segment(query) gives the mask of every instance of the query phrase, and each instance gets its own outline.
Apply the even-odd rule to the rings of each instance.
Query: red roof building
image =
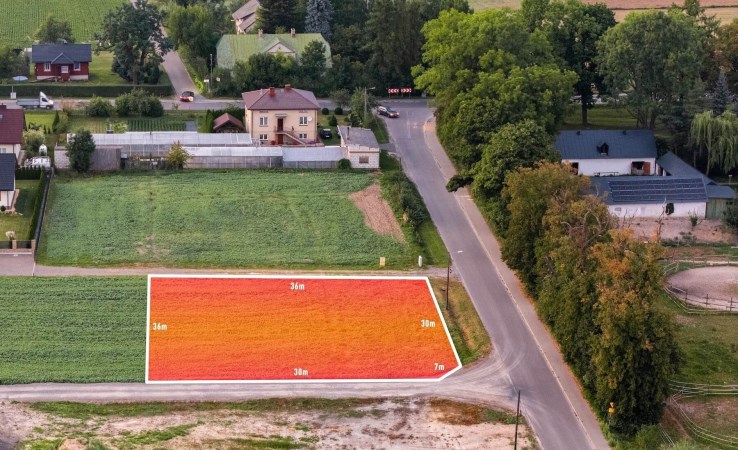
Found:
[[[25,128],[25,116],[23,108],[10,108],[6,105],[0,103],[0,153],[14,153],[17,159],[19,158],[23,139],[23,132]]]

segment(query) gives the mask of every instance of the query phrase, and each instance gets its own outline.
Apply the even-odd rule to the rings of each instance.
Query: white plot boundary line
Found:
[[[219,275],[197,274],[149,274],[147,281],[147,308],[146,341],[145,384],[294,384],[317,383],[396,383],[439,382],[445,379],[462,368],[462,364],[452,339],[447,325],[428,277],[414,276],[357,276],[303,275],[233,275],[225,274]],[[411,378],[389,379],[316,379],[230,380],[149,380],[150,334],[151,326],[151,282],[152,278],[215,279],[282,279],[295,282],[302,280],[318,279],[341,280],[421,280],[425,281],[437,313],[456,361],[456,367],[438,378]]]

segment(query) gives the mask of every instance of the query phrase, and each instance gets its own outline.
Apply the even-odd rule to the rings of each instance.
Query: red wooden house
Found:
[[[92,59],[92,53],[91,44],[38,44],[32,46],[32,51],[31,60],[35,67],[36,78],[39,80],[55,80],[59,81],[78,80],[89,80],[89,64]]]

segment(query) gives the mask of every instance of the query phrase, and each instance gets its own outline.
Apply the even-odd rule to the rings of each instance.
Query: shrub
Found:
[[[324,107],[323,109],[322,107],[321,114],[326,115],[327,115],[331,112],[330,111],[327,107]]]
[[[407,218],[406,222],[414,232],[419,226],[430,218],[429,214],[415,185],[407,177],[402,171],[397,170],[383,172],[380,182],[384,196],[397,214]]]
[[[164,110],[163,106],[161,102],[157,97],[152,96],[148,96],[144,98],[145,108],[142,108],[141,115],[148,117],[162,117],[164,114]]]
[[[96,96],[93,96],[90,102],[85,109],[86,114],[91,117],[110,117],[112,114],[114,109],[110,101],[104,98]]]
[[[343,111],[342,107],[339,106],[334,109],[334,114],[337,115],[343,115],[344,111]]]
[[[52,132],[55,134],[66,134],[69,130],[69,117],[67,113],[63,112],[58,116],[58,120],[52,128]]]
[[[734,203],[734,204],[728,207],[725,211],[723,217],[723,221],[725,225],[735,230],[738,229],[738,203]]]
[[[340,159],[337,164],[337,168],[340,170],[351,170],[352,166],[351,165],[351,161],[348,159],[343,158],[345,159]]]
[[[29,156],[35,156],[38,154],[38,150],[41,145],[45,143],[45,136],[43,132],[39,130],[30,130],[23,133],[23,140],[24,148],[26,152]]]
[[[6,211],[6,207],[4,205],[0,205],[0,212],[4,212]]]
[[[133,95],[130,93],[126,93],[116,98],[115,106],[117,114],[122,117],[125,117],[131,114],[133,110]]]
[[[89,171],[91,164],[91,157],[95,150],[96,149],[94,140],[91,134],[88,130],[79,130],[67,145],[67,152],[70,162],[72,168],[79,173],[83,173]]]
[[[170,149],[165,158],[167,162],[169,168],[174,169],[183,169],[185,165],[190,158],[190,154],[185,150],[178,140]]]
[[[328,122],[330,126],[337,126],[338,122],[336,117],[334,116],[336,115],[331,115],[329,118],[329,122]]]
[[[114,111],[114,108],[109,100],[105,98],[93,95],[92,99],[89,102],[86,106],[83,106],[83,113],[91,117],[110,117]]]

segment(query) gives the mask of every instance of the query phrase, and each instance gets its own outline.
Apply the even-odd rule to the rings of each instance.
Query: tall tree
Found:
[[[334,13],[333,20],[334,31],[336,27],[347,27],[353,25],[363,26],[366,21],[367,15],[372,2],[367,0],[341,0],[333,2]]]
[[[730,87],[735,91],[738,89],[738,19],[734,19],[731,23],[722,26],[718,29],[715,44],[715,57],[719,66],[727,75]]]
[[[297,28],[303,21],[296,12],[297,3],[296,0],[260,0],[260,7],[257,12],[257,26],[262,29],[265,33],[276,33],[278,29],[289,30],[292,28]]]
[[[550,133],[554,132],[565,113],[571,94],[571,86],[576,82],[576,74],[561,70],[555,62],[550,44],[542,32],[529,33],[520,13],[507,9],[495,9],[467,15],[454,10],[441,13],[438,19],[428,22],[422,30],[427,40],[424,46],[423,65],[415,66],[416,86],[434,95],[436,99],[439,137],[452,158],[463,168],[469,168],[480,159],[483,145],[487,143],[491,134],[504,124],[529,119],[534,120]]]
[[[170,37],[173,42],[178,48],[185,47],[195,55],[204,58],[208,58],[209,54],[213,53],[218,39],[215,29],[215,25],[212,13],[208,9],[203,6],[198,4],[190,7],[181,7],[177,6],[172,8],[168,17],[168,27],[170,30]]]
[[[331,33],[331,26],[333,15],[333,8],[331,0],[308,0],[307,7],[307,11],[305,21],[305,31],[308,33],[320,33],[326,40],[330,39]]]
[[[252,90],[280,86],[292,82],[297,72],[297,64],[294,58],[280,54],[273,55],[271,54],[262,53],[253,55],[245,62],[238,62],[234,70],[234,76],[236,84],[240,90]]]
[[[639,127],[655,128],[656,118],[677,99],[687,94],[694,80],[699,74],[705,53],[702,41],[702,30],[698,27],[693,18],[679,13],[666,14],[662,12],[650,11],[642,13],[630,13],[625,20],[607,31],[598,44],[598,54],[599,70],[610,87],[623,91],[629,91],[627,103],[634,113]]]
[[[544,20],[550,1],[551,0],[522,0],[521,5],[521,12],[529,31],[533,31],[541,26]]]
[[[101,49],[111,49],[114,55],[112,68],[124,78],[138,84],[145,80],[146,74],[157,70],[165,54],[172,48],[171,41],[162,33],[162,14],[157,7],[146,0],[135,0],[134,4],[126,3],[111,11],[104,17],[101,34],[95,35]]]
[[[67,145],[67,153],[69,157],[71,168],[80,173],[84,173],[89,171],[91,166],[91,159],[92,155],[96,149],[95,143],[90,131],[81,129],[76,132]]]
[[[325,72],[326,61],[325,54],[325,45],[321,42],[316,40],[308,43],[302,53],[299,63],[301,79],[306,88],[312,90],[318,90],[322,83],[322,79]]]
[[[5,78],[11,78],[11,77],[28,73],[28,63],[26,58],[10,47],[0,47],[0,79]]]
[[[671,146],[675,153],[679,155],[684,159],[693,159],[693,164],[696,168],[697,162],[695,158],[697,154],[688,144],[691,125],[695,115],[707,109],[709,105],[705,94],[706,92],[705,85],[699,77],[695,79],[692,87],[685,97],[673,103],[669,111],[658,118],[671,134]]]
[[[547,34],[552,43],[554,51],[559,58],[564,62],[564,67],[578,74],[578,79],[574,87],[576,92],[581,98],[581,109],[582,125],[588,125],[587,112],[594,106],[593,95],[593,85],[600,92],[605,92],[604,78],[597,70],[597,43],[601,37],[607,30],[615,25],[614,13],[603,3],[591,4],[585,4],[578,0],[553,1],[545,12],[545,19],[541,27]]]
[[[66,21],[59,19],[52,15],[48,15],[45,21],[37,31],[35,35],[36,39],[41,43],[56,43],[61,40],[63,40],[69,43],[74,43],[75,41],[70,24]]]
[[[691,126],[690,135],[690,143],[706,153],[707,159],[705,174],[709,176],[710,168],[717,166],[725,172],[729,171],[738,166],[738,117],[728,110],[719,116],[715,116],[712,111],[706,111],[695,116]]]
[[[593,321],[598,329],[592,359],[596,374],[594,402],[600,416],[604,417],[611,401],[615,410],[611,427],[620,433],[633,434],[643,425],[658,423],[663,412],[663,403],[669,391],[668,383],[675,373],[680,359],[674,336],[674,325],[668,316],[654,305],[660,294],[662,271],[659,261],[661,250],[660,244],[643,243],[633,238],[631,230],[619,230],[611,232],[612,241],[596,245],[592,253],[596,263],[598,300]]]
[[[729,105],[733,101],[733,96],[729,88],[725,72],[721,71],[716,84],[712,99],[712,110],[714,115],[720,115],[725,112]]]
[[[510,267],[516,270],[523,283],[530,292],[535,293],[538,286],[538,278],[536,249],[545,233],[544,219],[552,198],[566,197],[571,198],[587,189],[589,184],[588,179],[575,175],[559,163],[542,163],[534,168],[521,168],[507,175],[502,195],[508,211],[508,226],[503,232],[504,238],[501,245],[502,256]]]

